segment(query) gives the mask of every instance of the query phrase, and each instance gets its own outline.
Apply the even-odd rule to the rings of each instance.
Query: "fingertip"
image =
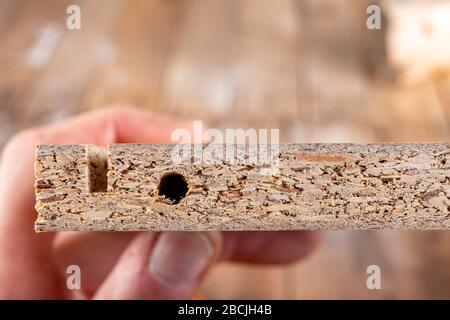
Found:
[[[97,299],[189,299],[193,297],[205,275],[213,264],[220,248],[221,239],[219,235],[197,232],[164,232],[158,235],[145,233],[135,238],[122,255],[114,268],[94,296]]]
[[[297,241],[294,242],[297,243],[301,242],[303,246],[302,250],[297,251],[298,255],[299,256],[293,258],[290,262],[294,262],[309,255],[310,254],[315,251],[315,250],[319,245],[321,241],[322,234],[320,231],[316,230],[312,230],[310,231],[294,231],[295,234],[296,232]]]
[[[23,152],[26,148],[30,148],[30,150],[34,150],[35,145],[41,141],[43,136],[41,131],[37,128],[30,128],[32,129],[27,129],[20,132],[16,134],[8,141],[3,149],[2,157],[6,157],[12,155],[17,156],[17,154],[23,154]]]
[[[217,237],[200,232],[164,232],[159,236],[149,260],[148,270],[152,278],[162,286],[166,288],[167,292],[192,294],[217,256],[219,249],[219,241]]]
[[[314,251],[320,241],[320,232],[316,231],[254,231],[252,232],[229,232],[225,234],[224,248],[222,258],[224,260],[239,262],[262,264],[287,264],[295,262],[305,257]]]

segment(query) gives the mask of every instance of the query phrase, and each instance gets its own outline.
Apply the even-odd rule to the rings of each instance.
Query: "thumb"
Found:
[[[196,292],[204,276],[219,255],[222,240],[220,233],[184,232],[165,232],[160,234],[152,233],[140,233],[129,245],[120,258],[112,271],[95,294],[94,299],[191,299]]]

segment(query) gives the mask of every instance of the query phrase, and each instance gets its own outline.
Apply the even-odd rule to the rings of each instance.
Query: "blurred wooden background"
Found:
[[[80,112],[110,104],[126,103],[186,118],[204,120],[212,127],[223,128],[251,127],[258,128],[280,128],[281,142],[366,142],[387,141],[400,142],[448,141],[450,136],[450,76],[442,74],[412,86],[399,85],[386,61],[385,42],[386,23],[383,19],[383,29],[371,31],[366,28],[366,7],[374,1],[358,0],[335,1],[329,0],[106,0],[98,1],[0,0],[0,147],[15,132],[29,126],[56,121]],[[450,298],[450,233],[446,232],[326,232],[321,248],[305,261],[285,267],[263,267],[223,264],[211,274],[202,292],[208,298]],[[66,30],[66,7],[71,4],[80,4],[82,17],[81,30]],[[382,272],[382,290],[368,290],[366,268],[372,264],[380,265]]]

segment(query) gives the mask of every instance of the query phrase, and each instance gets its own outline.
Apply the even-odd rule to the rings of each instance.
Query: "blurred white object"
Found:
[[[401,82],[408,83],[416,83],[422,81],[435,74],[450,71],[450,1],[434,1],[430,0],[424,1],[383,1],[383,7],[388,19],[387,46],[387,54],[389,62],[394,69],[399,72]]]
[[[37,38],[30,51],[27,58],[27,62],[30,67],[34,69],[41,69],[47,65],[50,61],[56,51],[57,47],[60,42],[62,38],[62,32],[61,28],[57,25],[53,23],[48,23],[43,26],[39,31]]]

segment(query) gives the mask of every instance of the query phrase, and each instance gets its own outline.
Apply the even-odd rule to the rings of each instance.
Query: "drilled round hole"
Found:
[[[185,179],[183,175],[176,173],[166,173],[160,180],[158,187],[158,194],[165,197],[167,199],[173,204],[179,203],[181,199],[185,197],[188,191],[188,184]]]

